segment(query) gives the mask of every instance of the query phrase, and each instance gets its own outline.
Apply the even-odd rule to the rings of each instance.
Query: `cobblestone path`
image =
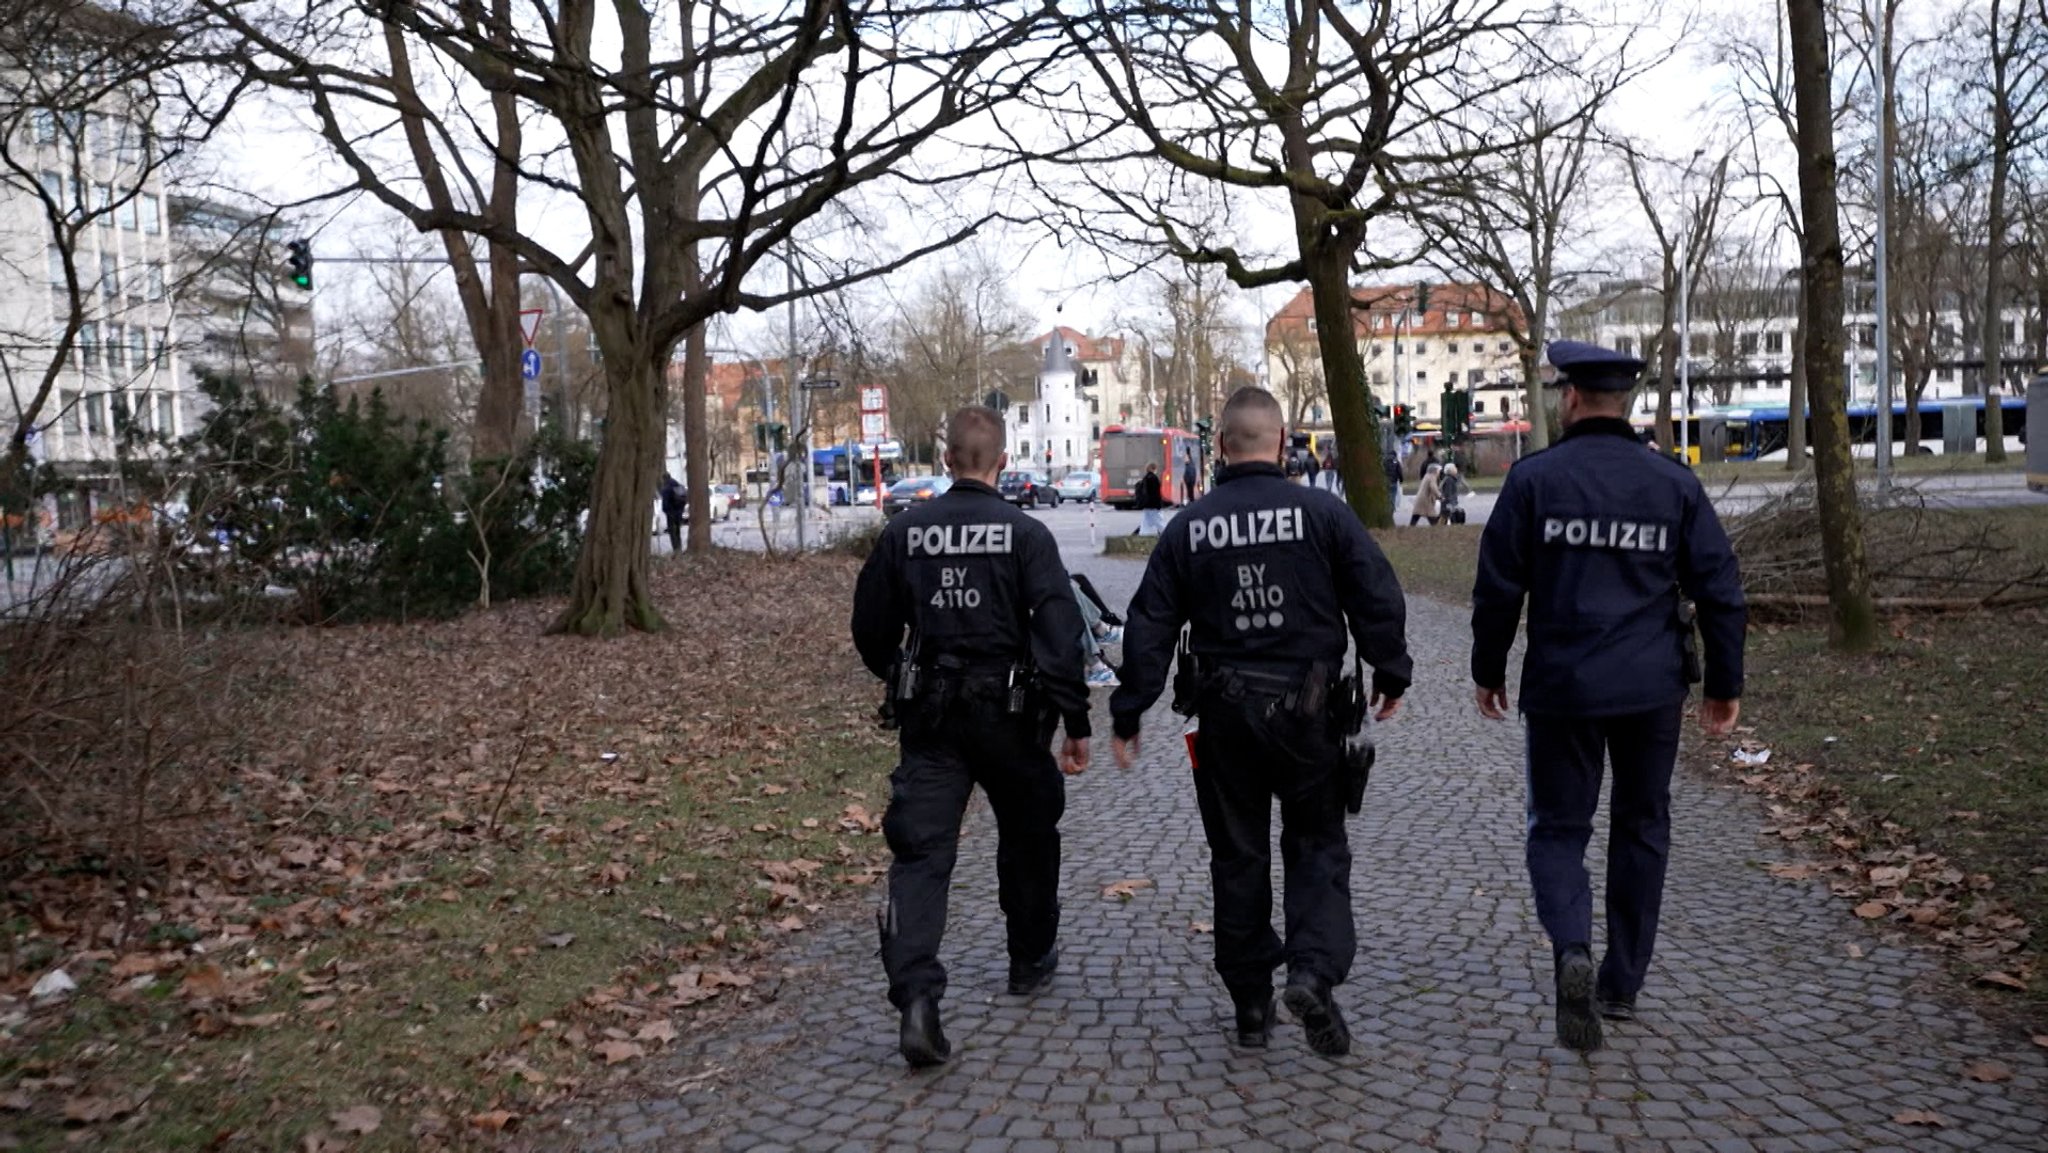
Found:
[[[700,1040],[675,1055],[664,1096],[585,1109],[528,1130],[535,1148],[763,1150],[1092,1150],[1445,1149],[1715,1150],[2048,1149],[2048,1054],[1993,1028],[1950,995],[1930,953],[1885,941],[1819,886],[1766,875],[1785,850],[1759,835],[1760,812],[1747,796],[1681,774],[1664,928],[1637,1024],[1609,1025],[1607,1048],[1584,1060],[1552,1043],[1549,952],[1533,914],[1521,858],[1520,726],[1481,721],[1469,702],[1465,613],[1419,599],[1410,603],[1418,681],[1398,719],[1378,730],[1382,751],[1365,812],[1351,820],[1360,955],[1339,995],[1357,1038],[1349,1058],[1319,1058],[1284,1014],[1267,1051],[1239,1051],[1228,1041],[1229,1004],[1211,970],[1206,857],[1176,720],[1162,705],[1150,719],[1141,765],[1121,774],[1100,740],[1094,769],[1070,784],[1065,836],[1061,974],[1034,1000],[1009,996],[993,875],[993,824],[979,804],[970,814],[945,949],[952,984],[942,1012],[956,1058],[938,1070],[913,1075],[899,1060],[869,917],[856,916],[821,931],[790,962],[781,995],[744,1029]],[[1136,584],[1138,564],[1075,555],[1069,555],[1119,608]],[[2004,1063],[2013,1078],[1991,1085],[1966,1078],[1964,1064],[1983,1057]],[[1153,883],[1128,901],[1103,898],[1105,884],[1140,877]],[[1935,1113],[1944,1124],[1903,1126],[1892,1119],[1906,1109]],[[1107,732],[1106,694],[1097,693],[1098,727]]]

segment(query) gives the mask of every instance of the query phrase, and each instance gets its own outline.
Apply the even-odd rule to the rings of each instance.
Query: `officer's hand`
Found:
[[[1113,738],[1112,743],[1114,758],[1119,769],[1127,770],[1131,768],[1135,760],[1139,746],[1139,736],[1135,734],[1128,738]]]
[[[1387,696],[1383,693],[1374,693],[1371,698],[1370,703],[1374,710],[1372,716],[1375,721],[1386,721],[1393,717],[1398,711],[1400,707],[1400,698]]]
[[[1061,748],[1059,760],[1062,772],[1069,776],[1080,775],[1089,766],[1090,758],[1088,738],[1070,738],[1065,739]]]
[[[1488,719],[1505,719],[1510,704],[1504,687],[1491,688],[1475,686],[1475,699],[1480,712]]]
[[[1723,737],[1732,733],[1739,717],[1740,700],[1717,700],[1703,697],[1699,710],[1699,721],[1703,732],[1710,737]]]

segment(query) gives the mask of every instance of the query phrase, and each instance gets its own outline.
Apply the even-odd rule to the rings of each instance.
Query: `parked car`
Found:
[[[1001,473],[998,479],[998,492],[1005,499],[1021,507],[1048,505],[1056,508],[1060,502],[1060,495],[1042,471],[1035,469],[1011,469]]]
[[[719,484],[714,487],[714,492],[725,494],[728,498],[730,509],[741,509],[745,507],[745,498],[743,489],[737,484]]]
[[[1054,489],[1059,499],[1093,503],[1099,499],[1099,474],[1092,470],[1072,470],[1057,483]]]
[[[944,493],[952,486],[950,478],[940,476],[904,479],[889,488],[884,504],[885,515],[892,516]]]

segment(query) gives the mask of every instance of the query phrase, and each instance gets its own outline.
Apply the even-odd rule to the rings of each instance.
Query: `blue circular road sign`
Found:
[[[538,351],[533,349],[526,349],[522,356],[522,375],[525,380],[536,380],[540,377],[542,369],[542,359]]]

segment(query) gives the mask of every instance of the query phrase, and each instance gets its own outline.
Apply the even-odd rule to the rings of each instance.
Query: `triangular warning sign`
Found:
[[[520,313],[520,324],[526,348],[533,347],[540,320],[544,313],[543,309],[524,309]]]

